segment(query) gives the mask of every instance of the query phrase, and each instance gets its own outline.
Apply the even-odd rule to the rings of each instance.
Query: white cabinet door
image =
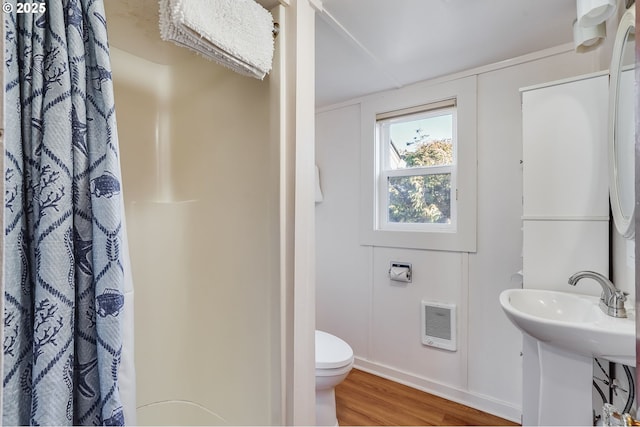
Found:
[[[608,246],[609,226],[608,221],[579,221],[575,220],[565,221],[541,221],[525,220],[523,225],[524,241],[523,274],[523,283],[525,288],[544,289],[594,295],[600,295],[602,290],[599,284],[592,280],[583,280],[576,286],[569,286],[568,279],[571,275],[582,270],[589,270],[598,272],[609,277],[609,250]]]
[[[609,218],[607,140],[608,75],[602,74],[522,90],[523,132],[523,284],[524,288],[548,289],[599,295],[600,289],[596,283],[580,283],[579,289],[567,285],[569,275],[581,270],[593,270],[609,276]]]
[[[565,218],[603,218],[609,216],[607,158],[607,129],[608,75],[600,75],[573,81],[523,90],[522,97],[523,123],[523,195],[523,219],[534,219],[560,217]]]

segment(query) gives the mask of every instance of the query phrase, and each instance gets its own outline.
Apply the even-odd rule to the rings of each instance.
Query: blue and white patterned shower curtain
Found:
[[[4,1],[5,48],[5,115],[4,284],[3,425],[124,425],[124,419],[118,386],[118,373],[122,349],[122,333],[119,315],[124,305],[123,285],[121,185],[111,72],[104,8],[102,0],[48,0],[40,5],[25,7],[14,0]]]

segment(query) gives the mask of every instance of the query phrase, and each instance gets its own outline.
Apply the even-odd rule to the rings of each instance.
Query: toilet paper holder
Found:
[[[391,261],[389,271],[389,278],[393,281],[409,283],[413,282],[412,281],[412,264],[404,262],[395,262]]]

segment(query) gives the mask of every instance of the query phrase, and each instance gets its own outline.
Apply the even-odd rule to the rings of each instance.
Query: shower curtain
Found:
[[[5,48],[5,167],[4,233],[3,425],[122,425],[126,422],[119,384],[123,346],[122,316],[125,304],[126,259],[123,253],[124,240],[121,185],[114,105],[104,8],[101,0],[49,0],[36,3],[21,3],[11,0],[4,2]]]

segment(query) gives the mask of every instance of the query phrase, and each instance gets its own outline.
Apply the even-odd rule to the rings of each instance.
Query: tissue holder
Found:
[[[408,283],[412,283],[412,267],[410,263],[396,262],[392,262],[389,271],[389,278],[393,281]]]

